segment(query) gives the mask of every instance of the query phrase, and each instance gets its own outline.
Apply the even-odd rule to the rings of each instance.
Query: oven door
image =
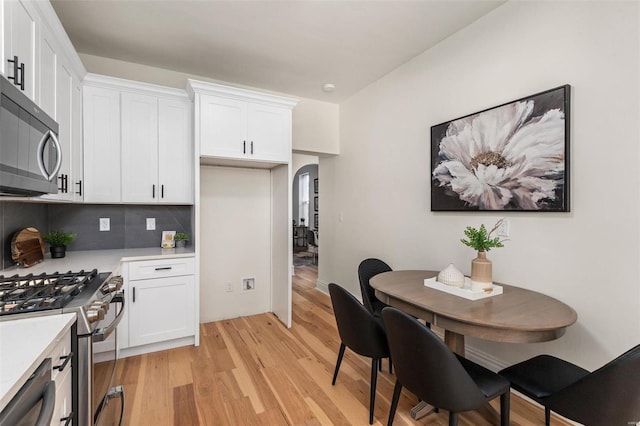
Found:
[[[111,306],[103,321],[101,321],[93,334],[92,407],[94,425],[107,426],[121,425],[124,417],[124,394],[121,386],[114,390],[111,386],[116,369],[118,356],[117,335],[117,327],[124,312],[124,298],[123,293],[116,293],[111,300]],[[116,397],[121,397],[120,404],[109,403]]]
[[[41,363],[36,371],[23,386],[0,414],[0,425],[7,425],[18,426],[22,425],[37,426],[49,426],[53,416],[55,404],[55,395],[56,391],[55,382],[51,380],[51,373],[52,363],[50,357]]]

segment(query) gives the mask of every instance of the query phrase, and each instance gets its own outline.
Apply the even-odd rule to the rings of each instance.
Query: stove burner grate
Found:
[[[70,271],[66,273],[43,274],[37,275],[30,274],[23,276],[16,275],[9,277],[0,276],[0,315],[22,312],[27,312],[56,309],[61,308],[82,291],[97,274],[97,269],[87,272],[83,270],[75,273]]]

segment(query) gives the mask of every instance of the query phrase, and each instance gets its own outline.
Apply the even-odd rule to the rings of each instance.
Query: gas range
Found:
[[[118,276],[113,276],[109,273],[100,273],[96,269],[89,271],[44,273],[37,275],[32,274],[7,276],[0,275],[0,321],[25,317],[69,313],[76,313],[78,317],[78,334],[87,334],[92,332],[95,327],[91,325],[104,318],[108,310],[112,299],[115,294],[122,286],[122,278]]]

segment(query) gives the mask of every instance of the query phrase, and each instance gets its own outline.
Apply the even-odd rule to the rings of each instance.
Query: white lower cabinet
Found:
[[[197,322],[195,304],[195,258],[174,258],[167,259],[129,262],[123,270],[126,279],[128,307],[128,331],[126,341],[120,343],[130,348],[146,345],[151,345],[182,338],[195,336]]]
[[[50,425],[55,426],[70,424],[67,420],[73,416],[72,397],[72,364],[78,361],[72,357],[76,356],[71,353],[71,332],[69,331],[57,344],[48,356],[52,362],[52,378],[55,382],[56,390],[54,413]]]

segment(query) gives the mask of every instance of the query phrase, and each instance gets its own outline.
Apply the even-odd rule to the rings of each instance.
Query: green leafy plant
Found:
[[[185,233],[179,232],[174,235],[174,240],[177,241],[187,241],[189,240],[189,236]]]
[[[503,242],[507,240],[502,240],[498,237],[492,237],[492,235],[501,225],[503,221],[501,218],[488,233],[483,223],[479,228],[474,228],[469,226],[464,230],[464,234],[468,238],[459,240],[464,244],[474,249],[479,252],[485,252],[490,251],[491,248],[499,248],[504,246]]]
[[[67,233],[61,230],[52,230],[42,236],[43,240],[51,246],[54,247],[64,247],[71,243],[75,239],[77,235],[75,234]]]

